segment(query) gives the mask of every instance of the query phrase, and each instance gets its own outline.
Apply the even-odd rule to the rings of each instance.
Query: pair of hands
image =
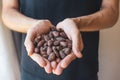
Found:
[[[80,52],[83,48],[83,44],[81,35],[79,30],[75,23],[72,19],[67,19],[63,20],[64,21],[58,23],[56,27],[59,28],[63,29],[64,31],[67,35],[70,40],[72,40],[72,53],[65,57],[63,60],[59,61],[59,63],[55,62],[56,61],[50,62],[42,57],[38,54],[33,53],[34,47],[33,42],[34,38],[38,35],[36,34],[43,34],[49,31],[50,27],[53,26],[51,22],[48,20],[38,20],[33,26],[33,27],[28,30],[27,35],[25,41],[25,43],[24,43],[29,56],[37,63],[42,67],[44,68],[47,73],[52,73],[52,72],[57,75],[58,75],[62,74],[63,70],[67,67],[68,67],[68,66],[72,61],[78,57],[79,58],[83,57],[82,56],[81,52]]]

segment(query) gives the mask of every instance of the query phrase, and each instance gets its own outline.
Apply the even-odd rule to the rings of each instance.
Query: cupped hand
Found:
[[[27,35],[24,43],[29,56],[37,63],[42,67],[44,67],[44,68],[47,73],[51,73],[52,71],[51,63],[47,60],[41,57],[39,54],[33,53],[34,51],[34,46],[33,41],[36,36],[37,38],[38,33],[39,35],[49,32],[51,26],[53,26],[51,22],[48,20],[40,20],[38,21],[35,23],[34,23],[33,27],[32,27],[27,31]]]
[[[78,58],[82,58],[82,56],[81,52],[83,48],[83,44],[82,37],[78,28],[75,23],[72,19],[66,19],[61,22],[57,24],[57,28],[60,28],[64,30],[64,31],[67,35],[70,40],[72,40],[72,53],[67,56],[62,60],[60,62],[57,66],[56,69],[53,70],[53,73],[57,75],[60,75],[67,66],[68,68],[68,66],[72,61],[78,57]]]

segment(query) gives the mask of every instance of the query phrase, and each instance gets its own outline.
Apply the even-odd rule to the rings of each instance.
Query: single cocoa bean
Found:
[[[46,46],[41,49],[44,51],[48,50],[47,49],[47,46]]]
[[[56,48],[58,51],[62,49],[62,47],[60,46],[56,46]]]
[[[39,48],[36,47],[34,50],[35,53],[39,53],[40,52]]]
[[[47,42],[48,46],[52,46],[53,42],[54,41],[50,40]]]
[[[59,57],[59,52],[56,48],[55,46],[52,47],[54,54],[55,52],[56,57],[60,58]]]
[[[60,32],[60,36],[64,37],[62,38],[67,38],[67,36],[64,32]]]
[[[65,41],[65,39],[61,37],[57,37],[56,40],[61,41]]]
[[[36,41],[32,42],[34,43],[34,47],[38,46],[37,45],[37,42]]]
[[[50,40],[49,36],[48,35],[44,35],[44,40],[46,41]]]
[[[48,59],[48,55],[44,54],[44,55],[41,56],[45,58]]]
[[[70,48],[64,48],[63,50],[66,55],[70,54],[71,50]]]
[[[52,52],[52,48],[51,47],[47,47],[47,55],[48,55]]]
[[[46,41],[44,44],[44,47],[47,47],[48,45]]]
[[[60,41],[54,41],[54,46],[58,46],[60,43]]]
[[[41,40],[41,38],[42,38],[40,34],[39,36],[38,34],[37,39]]]
[[[48,32],[50,33],[48,34],[50,38],[53,38],[53,36],[52,32]]]
[[[67,47],[67,42],[62,41],[61,43],[60,41],[60,45],[63,47]]]
[[[63,30],[60,28],[57,29],[58,32],[62,32]]]
[[[54,37],[58,37],[59,36],[59,32],[55,31],[52,32],[52,33]]]
[[[37,38],[37,37],[33,40],[37,43],[39,43],[40,39]]]
[[[41,47],[41,45],[42,47],[45,42],[45,40],[41,40],[41,42],[40,40],[37,46]]]
[[[41,56],[46,55],[47,55],[46,51],[42,51],[40,52]]]
[[[68,41],[68,47],[72,49],[72,43],[69,43]]]
[[[55,53],[52,52],[52,54],[51,52],[49,56],[48,59],[50,62],[55,60]]]
[[[59,52],[61,59],[62,59],[66,56],[62,50]]]

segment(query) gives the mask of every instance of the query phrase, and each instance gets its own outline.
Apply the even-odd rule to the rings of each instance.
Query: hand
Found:
[[[65,19],[65,20],[57,24],[57,28],[60,28],[64,30],[68,37],[68,38],[72,40],[72,50],[73,52],[69,55],[67,56],[62,60],[60,62],[57,66],[56,69],[53,70],[53,73],[59,75],[60,75],[65,68],[73,61],[76,57],[81,58],[82,56],[81,52],[83,48],[83,43],[81,35],[79,30],[75,23],[72,19]]]
[[[33,53],[34,47],[33,41],[35,37],[39,34],[41,34],[45,33],[49,31],[51,26],[53,26],[49,20],[41,20],[37,21],[36,23],[34,23],[33,27],[32,27],[27,31],[27,35],[25,41],[25,43],[24,43],[29,56],[37,63],[42,67],[44,67],[44,68],[47,73],[51,73],[52,71],[51,65],[49,61],[41,57],[39,54]]]

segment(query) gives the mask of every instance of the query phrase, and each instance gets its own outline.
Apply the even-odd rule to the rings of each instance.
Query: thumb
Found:
[[[34,46],[32,42],[30,40],[27,45],[27,48],[26,48],[29,56],[33,54],[34,50]]]
[[[31,39],[32,36],[30,34],[26,36],[25,43],[24,44],[28,53],[29,56],[33,54],[34,49],[34,45],[32,40]]]
[[[82,46],[80,45],[83,45],[81,40],[82,40],[79,34],[77,35],[73,35],[72,38],[72,49],[74,54],[79,58],[83,57],[82,56],[81,50]]]

